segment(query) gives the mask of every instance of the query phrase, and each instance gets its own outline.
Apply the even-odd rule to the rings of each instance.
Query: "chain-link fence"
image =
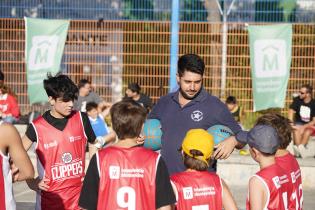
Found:
[[[170,22],[129,21],[98,21],[77,20],[71,21],[62,62],[62,71],[70,76],[76,82],[83,78],[87,78],[91,80],[97,92],[107,101],[113,101],[112,89],[116,86],[111,82],[115,76],[115,68],[120,68],[123,73],[123,91],[129,82],[137,82],[141,85],[144,92],[151,96],[155,103],[161,95],[168,93],[169,83],[170,49]],[[206,62],[206,71],[204,81],[205,89],[219,97],[221,85],[222,43],[222,24],[218,23],[194,22],[181,22],[179,29],[179,54],[192,53],[198,53]],[[245,23],[228,23],[227,58],[226,69],[227,73],[225,94],[222,99],[229,95],[235,95],[244,109],[249,123],[254,119],[252,95],[252,86],[250,72],[249,46],[247,29]],[[6,76],[6,83],[16,92],[22,112],[26,113],[32,109],[28,102],[26,86],[26,76],[24,56],[24,41],[25,35],[23,19],[0,19],[0,65]],[[286,101],[286,108],[293,95],[304,82],[315,86],[315,24],[293,24],[292,60],[291,69]]]
[[[0,17],[5,18],[23,18],[24,16],[41,18],[74,19],[126,20],[169,21],[171,16],[171,0],[83,0],[2,0],[0,3]],[[180,6],[179,10],[180,16],[180,21],[220,22],[222,18],[220,11],[229,13],[226,21],[233,22],[315,22],[315,0],[180,0]]]

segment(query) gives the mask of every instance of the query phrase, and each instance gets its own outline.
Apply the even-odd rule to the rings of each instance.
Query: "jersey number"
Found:
[[[136,194],[134,189],[130,187],[122,187],[118,189],[116,200],[119,207],[123,208],[127,208],[129,210],[135,210],[136,208]],[[127,199],[124,198],[128,197],[127,198]]]
[[[298,210],[302,209],[303,201],[303,195],[302,186],[300,183],[299,187],[298,192],[294,191],[291,196],[290,200],[295,200],[295,209]],[[287,192],[283,192],[285,193],[282,193],[283,203],[284,201],[285,210],[289,209],[288,208],[288,203]]]

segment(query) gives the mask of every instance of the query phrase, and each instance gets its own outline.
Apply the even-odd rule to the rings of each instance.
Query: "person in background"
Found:
[[[1,85],[0,83],[0,116],[4,122],[10,123],[14,123],[18,121],[20,114],[19,106],[16,99],[13,95],[10,94],[10,90],[7,86],[2,83]]]
[[[16,205],[15,200],[13,194],[13,189],[12,182],[17,181],[21,181],[34,178],[34,169],[30,159],[27,154],[23,147],[22,142],[20,136],[18,132],[14,126],[7,123],[3,123],[3,121],[0,121],[0,177],[0,210],[11,210],[16,209]],[[10,164],[10,158],[12,162]]]
[[[262,210],[269,209],[286,210],[288,209],[289,201],[287,192],[292,192],[293,187],[290,183],[286,171],[281,168],[276,162],[275,155],[279,147],[280,140],[276,130],[272,126],[261,124],[256,124],[247,134],[247,142],[250,148],[250,154],[255,161],[259,163],[260,169],[257,173],[250,178],[248,196],[246,204],[246,210]]]
[[[134,101],[138,103],[146,109],[148,113],[151,110],[152,106],[152,102],[150,98],[150,97],[143,93],[141,93],[141,88],[138,83],[130,83],[126,91],[126,97],[133,99]]]
[[[228,96],[226,99],[225,103],[227,106],[229,110],[233,116],[236,122],[243,128],[242,123],[241,123],[243,119],[243,112],[241,107],[238,103],[236,97],[232,96]],[[249,155],[249,152],[246,144],[246,146],[239,151],[239,154],[242,155]]]
[[[86,107],[87,103],[92,102],[98,104],[98,111],[101,112],[102,112],[103,109],[106,108],[110,107],[111,104],[106,102],[102,100],[98,94],[93,91],[92,90],[92,86],[90,81],[86,79],[81,79],[79,82],[78,86],[79,92],[77,99],[74,102],[74,110],[80,111],[82,112],[86,112]]]
[[[113,142],[116,138],[116,136],[114,132],[110,132],[110,131],[105,121],[105,117],[109,114],[109,109],[107,109],[103,110],[100,114],[98,111],[98,106],[97,104],[93,102],[89,102],[86,106],[87,115],[88,115],[92,128],[97,138],[106,138],[105,142],[108,144],[108,143]],[[95,154],[96,150],[90,147],[95,147],[98,149],[104,146],[105,145],[93,144],[89,143],[89,152],[90,158]]]
[[[113,129],[116,133],[118,137],[118,141],[114,144],[98,151],[91,159],[84,181],[80,197],[79,204],[83,209],[126,209],[151,210],[155,209],[164,210],[171,210],[172,206],[175,202],[175,197],[172,189],[168,172],[164,162],[158,153],[145,148],[141,146],[144,142],[144,138],[141,133],[146,116],[146,111],[140,105],[133,101],[124,101],[124,100],[113,105],[110,111]]]
[[[216,173],[207,171],[210,164],[214,146],[213,136],[203,129],[190,129],[187,133],[179,150],[181,153],[184,164],[187,169],[183,172],[176,173],[171,176],[171,180],[174,191],[176,195],[177,201],[176,207],[181,210],[202,209],[218,209],[236,210],[237,208],[230,191],[226,184]]]
[[[3,84],[4,82],[4,77],[5,79],[4,74],[2,71],[3,70],[0,70],[0,84]]]
[[[233,116],[236,122],[238,122],[242,127],[241,123],[243,115],[242,110],[237,101],[236,97],[232,96],[228,96],[226,99],[225,105],[226,104],[229,110]]]
[[[291,153],[287,149],[288,145],[292,142],[292,129],[290,124],[290,120],[278,114],[268,113],[258,118],[256,124],[263,125],[268,125],[272,127],[276,130],[280,140],[280,144],[279,148],[276,153],[275,158],[276,162],[283,170],[287,172],[287,177],[288,175],[289,181],[293,187],[293,191],[287,192],[288,196],[289,204],[288,209],[297,210],[302,210],[303,206],[303,196],[302,181],[301,170],[299,165],[297,161]]]
[[[294,98],[292,103],[289,108],[288,117],[293,123],[292,125],[293,129],[294,139],[294,144],[293,148],[296,156],[301,156],[302,158],[311,157],[315,155],[315,151],[308,147],[306,147],[311,135],[315,135],[315,101],[312,96],[312,86],[305,84],[300,89],[299,96]]]

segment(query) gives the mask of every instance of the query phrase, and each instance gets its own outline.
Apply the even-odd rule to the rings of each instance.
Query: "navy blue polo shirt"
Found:
[[[159,119],[162,126],[162,143],[161,154],[165,161],[170,174],[186,170],[182,160],[181,155],[178,151],[185,136],[187,131],[194,128],[202,128],[206,130],[210,127],[218,124],[227,126],[236,134],[242,131],[240,127],[231,114],[224,103],[223,103],[216,97],[211,95],[203,89],[202,89],[199,95],[183,107],[180,106],[178,99],[179,91],[174,92],[162,97],[153,108],[149,116],[150,119]],[[241,142],[247,142],[245,141],[238,140]]]

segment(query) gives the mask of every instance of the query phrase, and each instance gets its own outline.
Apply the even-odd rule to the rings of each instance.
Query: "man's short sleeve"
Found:
[[[93,143],[95,141],[96,137],[95,133],[94,132],[90,123],[90,121],[86,113],[82,112],[81,113],[82,119],[85,133],[88,139],[88,142]]]
[[[25,134],[27,138],[28,138],[33,142],[37,142],[37,136],[35,130],[33,126],[33,124],[29,124],[26,130]]]
[[[92,98],[92,101],[98,104],[102,101],[102,100],[99,95],[94,92],[91,92],[90,94]]]
[[[299,106],[299,97],[296,97],[292,100],[294,101],[290,104],[289,108],[295,111],[297,111]]]
[[[96,155],[94,155],[91,159],[84,179],[82,188],[79,200],[79,206],[85,209],[92,210],[97,209],[98,195],[99,182],[100,180],[97,166],[97,162]]]

